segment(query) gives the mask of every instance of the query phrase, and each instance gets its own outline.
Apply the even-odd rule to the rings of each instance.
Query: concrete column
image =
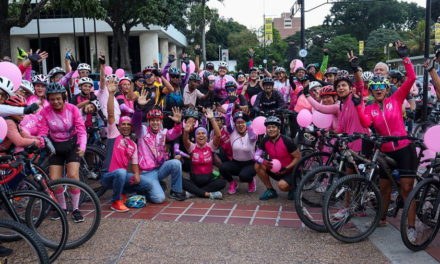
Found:
[[[180,58],[182,57],[183,52],[183,48],[181,47],[176,47],[176,56],[177,60],[176,61],[178,66],[177,67],[180,71],[181,69],[181,64],[182,62]]]
[[[30,48],[30,43],[28,38],[23,36],[11,36],[10,39],[11,57],[13,63],[15,63],[17,60],[17,47],[18,47],[28,52]]]
[[[90,48],[91,52],[90,53],[92,57],[90,62],[91,64],[92,70],[95,72],[99,72],[98,67],[98,62],[96,59],[96,54],[98,54],[98,56],[101,50],[105,51],[106,55],[106,59],[109,60],[109,50],[108,39],[107,35],[103,34],[98,34],[97,32],[97,53],[95,50],[95,37],[93,33],[89,35],[89,40]]]
[[[169,53],[174,52],[176,55],[176,45],[173,43],[168,43],[168,49]],[[177,63],[176,65],[176,61],[172,63],[171,67],[176,67]]]
[[[158,34],[153,32],[146,32],[141,34],[140,35],[139,39],[140,49],[141,65],[141,69],[148,65],[153,65],[153,60],[154,60],[158,61],[159,47],[159,43]]]
[[[159,38],[159,52],[161,53],[162,57],[161,69],[162,68],[164,68],[166,63],[168,62],[168,54],[169,48],[168,39],[161,38],[160,40]]]
[[[70,49],[72,50],[72,54],[77,60],[79,55],[75,54],[74,45],[74,39],[73,35],[69,34],[70,35],[59,35],[60,51],[61,67],[65,69],[66,65],[65,64],[65,55],[66,49]]]

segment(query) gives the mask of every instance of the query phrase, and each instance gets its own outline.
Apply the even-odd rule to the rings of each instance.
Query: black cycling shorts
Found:
[[[417,170],[417,154],[415,148],[413,144],[409,144],[409,145],[401,149],[391,152],[384,152],[384,154],[396,161],[397,165],[396,168],[390,167],[391,170],[398,169],[401,177],[415,177]],[[380,173],[380,178],[386,178],[386,176],[382,173]]]
[[[52,165],[59,165],[63,166],[66,162],[66,164],[72,162],[80,162],[80,158],[78,154],[78,149],[79,145],[77,143],[77,138],[75,135],[75,137],[69,140],[62,142],[53,142],[54,147],[56,152],[56,154],[51,156],[49,159],[49,164]]]
[[[291,172],[287,172],[287,173],[282,175],[273,173],[269,170],[266,170],[266,173],[272,178],[277,181],[283,180],[285,181],[290,185],[288,186],[292,186],[293,182],[293,171]]]

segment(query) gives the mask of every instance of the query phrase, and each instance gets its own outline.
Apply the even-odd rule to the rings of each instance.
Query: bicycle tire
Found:
[[[321,157],[325,156],[326,157],[330,157],[331,155],[330,153],[324,152],[315,152],[308,154],[301,158],[297,164],[295,166],[292,174],[293,176],[292,184],[293,189],[297,189],[297,184],[299,183],[301,179],[308,171],[304,170],[303,167],[306,162],[311,158],[316,157]],[[323,159],[317,159],[318,163],[322,166],[323,165],[322,160]]]
[[[74,186],[79,189],[83,192],[87,192],[87,194],[90,198],[90,201],[93,205],[94,210],[93,219],[93,223],[84,235],[72,241],[69,239],[66,244],[65,249],[74,249],[88,241],[96,232],[100,224],[101,216],[101,204],[98,197],[91,187],[84,183],[83,182],[67,178],[64,178],[55,180],[49,182],[48,185],[53,191],[56,186],[63,186],[67,185]],[[75,229],[70,229],[70,236],[68,237],[73,237]],[[68,192],[64,192],[68,195]]]
[[[103,176],[101,170],[103,163],[105,159],[105,152],[101,149],[95,146],[91,145],[87,145],[84,158],[81,161],[79,175],[81,181],[87,184],[94,190],[96,194],[100,197],[105,193],[107,189],[102,186],[101,180]],[[92,157],[94,160],[93,164],[88,164],[87,159],[89,155],[93,155]],[[92,172],[96,177],[89,177]],[[87,162],[87,166],[85,166],[84,161]]]
[[[0,228],[5,229],[13,230],[14,232],[18,233],[18,235],[24,239],[33,250],[38,257],[38,263],[42,264],[46,264],[51,263],[46,249],[43,244],[39,239],[37,235],[30,229],[24,225],[9,219],[0,219]],[[20,260],[16,261],[23,263],[25,260],[20,257]],[[10,261],[10,256],[8,258]]]
[[[348,175],[340,179],[331,186],[327,192],[324,200],[323,211],[323,218],[325,226],[331,235],[340,241],[347,243],[351,243],[358,242],[368,237],[376,228],[379,223],[381,217],[383,204],[380,192],[377,186],[361,175],[351,174],[353,175]],[[347,216],[341,218],[342,222],[340,220],[334,224],[331,221],[330,206],[334,199],[333,194],[342,195],[341,190],[352,190],[350,197],[350,204],[356,205],[353,209],[353,207],[347,207],[350,209]],[[363,200],[366,195],[371,195],[370,192],[373,192],[375,198],[367,200],[373,203],[375,215],[371,223],[367,226],[358,223],[357,225],[351,221],[353,216],[362,211],[364,204],[358,205],[354,203],[360,199]],[[358,229],[362,232],[358,235],[350,236],[341,234],[340,230],[344,227],[345,223],[350,223],[347,228],[356,227],[351,230]]]
[[[427,178],[419,183],[410,193],[404,206],[401,218],[400,227],[402,240],[407,248],[413,251],[418,251],[426,249],[435,238],[440,227],[440,223],[438,215],[440,208],[439,209],[440,189],[440,183],[438,180],[431,178]],[[416,229],[420,229],[416,232],[419,233],[422,227],[422,223],[430,229],[432,229],[426,240],[423,241],[419,244],[415,244],[410,241],[407,234],[408,222],[406,221],[408,217],[410,207],[413,201],[413,199],[416,207]],[[434,204],[437,210],[434,216],[434,219],[437,215],[437,220],[431,219],[432,215],[432,210],[430,213],[430,208],[425,208],[428,203],[431,203],[433,199],[435,200]],[[432,196],[432,191],[436,192]],[[417,226],[417,221],[421,222]],[[432,184],[433,189],[429,188]]]
[[[321,183],[324,172],[328,178],[328,183],[326,188],[326,192],[336,180],[346,175],[345,172],[341,172],[333,166],[321,166],[323,167],[318,167],[308,172],[301,180],[297,187],[295,194],[295,208],[298,215],[302,222],[308,227],[318,232],[327,232],[326,227],[322,221],[322,208],[325,192],[320,193],[315,191],[316,189],[315,183]],[[313,179],[312,186],[308,185]],[[313,210],[306,209],[311,206]],[[306,192],[311,195],[305,195]]]

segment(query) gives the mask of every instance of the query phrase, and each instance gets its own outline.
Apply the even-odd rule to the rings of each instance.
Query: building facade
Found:
[[[273,24],[275,29],[277,29],[280,33],[282,39],[284,39],[296,33],[296,32],[300,31],[301,26],[300,28],[301,19],[297,17],[293,17],[293,18],[290,17],[290,13],[283,13],[282,12],[281,17],[273,19]]]

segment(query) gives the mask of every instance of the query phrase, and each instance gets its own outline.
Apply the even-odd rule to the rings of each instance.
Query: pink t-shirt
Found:
[[[134,141],[127,137],[122,136],[117,128],[115,123],[108,125],[107,130],[108,134],[107,147],[106,159],[104,167],[108,166],[108,172],[110,172],[119,169],[127,169],[129,163],[131,160],[131,164],[138,164],[138,156],[136,143]]]
[[[198,175],[201,174],[207,174],[212,173],[213,168],[212,167],[213,160],[212,155],[212,151],[216,149],[213,143],[213,139],[206,144],[202,147],[196,144],[192,143],[188,151],[191,154],[192,166],[193,173]]]

